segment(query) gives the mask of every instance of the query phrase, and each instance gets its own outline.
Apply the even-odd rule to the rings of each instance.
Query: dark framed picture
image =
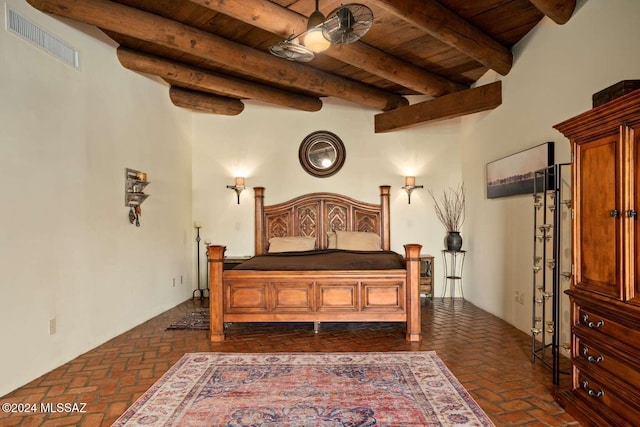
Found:
[[[522,194],[533,194],[535,188],[542,188],[544,185],[543,181],[536,183],[535,179],[542,180],[546,179],[544,175],[534,173],[541,169],[547,168],[554,164],[554,143],[550,141],[494,161],[487,164],[486,170],[487,182],[487,198],[495,198],[512,196]]]

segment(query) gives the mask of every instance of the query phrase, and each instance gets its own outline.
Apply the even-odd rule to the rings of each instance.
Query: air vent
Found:
[[[30,42],[59,59],[65,63],[77,69],[79,68],[79,59],[78,52],[66,43],[55,36],[46,30],[34,24],[6,5],[6,26],[7,30]]]

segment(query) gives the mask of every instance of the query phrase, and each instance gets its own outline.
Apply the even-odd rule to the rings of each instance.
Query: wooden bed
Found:
[[[210,285],[210,339],[217,342],[224,340],[224,324],[234,322],[313,322],[317,332],[320,322],[406,322],[406,340],[420,341],[420,310],[419,277],[421,244],[406,244],[405,249],[405,268],[382,270],[315,270],[293,271],[223,270],[225,246],[208,246]],[[380,236],[381,248],[388,251],[390,247],[389,204],[390,186],[380,186],[380,204],[365,203],[345,196],[331,193],[315,193],[304,195],[283,203],[269,206],[264,206],[264,187],[255,187],[255,251],[257,256],[267,252],[270,237],[299,236],[316,237],[316,249],[326,249],[328,243],[327,232],[336,230],[374,232]]]

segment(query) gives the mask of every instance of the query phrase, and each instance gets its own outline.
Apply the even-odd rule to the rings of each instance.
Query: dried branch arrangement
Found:
[[[460,184],[456,189],[451,188],[444,190],[441,197],[437,198],[431,189],[429,192],[433,200],[436,214],[438,218],[443,225],[446,231],[451,232],[459,232],[464,221],[465,194],[464,185]]]

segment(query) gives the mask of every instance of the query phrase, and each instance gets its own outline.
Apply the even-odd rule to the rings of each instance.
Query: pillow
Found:
[[[292,237],[273,237],[269,239],[269,247],[268,252],[270,253],[311,250],[315,249],[315,243],[316,239],[314,237],[298,236]]]
[[[332,231],[328,232],[327,233],[327,249],[336,249],[337,247],[337,240],[336,233]]]
[[[358,232],[336,231],[337,245],[337,249],[368,251],[381,251],[381,243],[380,238],[377,234],[370,232]]]

